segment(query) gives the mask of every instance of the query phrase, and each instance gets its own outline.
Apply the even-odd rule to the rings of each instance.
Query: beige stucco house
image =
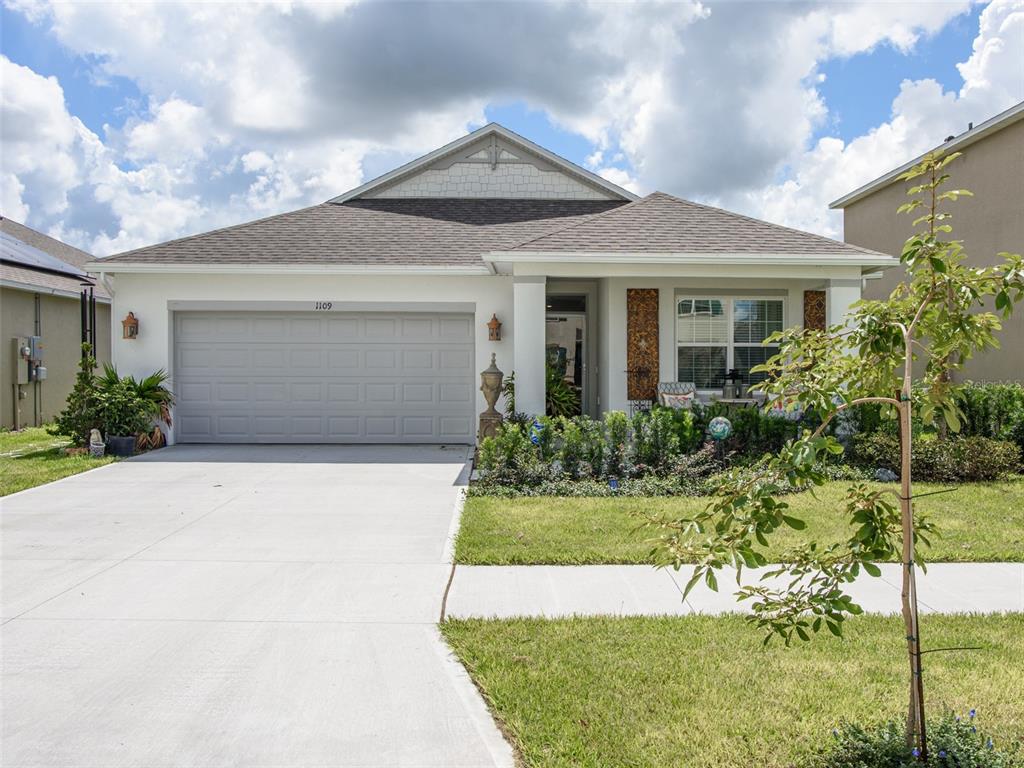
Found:
[[[302,210],[117,255],[89,265],[112,283],[114,318],[133,312],[140,322],[137,339],[114,338],[113,358],[121,372],[141,375],[165,367],[177,397],[172,442],[385,442],[474,443],[478,414],[486,408],[478,376],[493,359],[506,374],[515,372],[517,410],[536,414],[545,411],[545,364],[551,363],[580,393],[585,414],[628,408],[630,399],[650,397],[659,382],[691,381],[704,393],[720,392],[728,369],[749,380],[751,367],[774,351],[762,342],[771,332],[792,324],[838,322],[861,293],[863,277],[895,264],[893,257],[658,193],[637,196],[494,123],[331,200]],[[490,337],[492,316],[501,323],[500,340]]]
[[[999,252],[1024,253],[1024,106],[1023,102],[939,145],[948,152],[963,152],[947,168],[953,187],[969,189],[975,196],[961,198],[951,209],[954,238],[963,240],[969,263],[979,266],[993,265]],[[921,160],[916,158],[833,202],[830,207],[843,210],[845,242],[898,256],[906,239],[913,233],[912,216],[896,213],[898,206],[906,200],[907,183],[896,178]],[[1024,380],[1024,312],[1018,312],[1004,322],[1000,349],[984,353],[968,362],[963,373],[965,377],[981,381]],[[904,275],[902,268],[877,273],[865,285],[865,297],[878,299],[887,296]]]
[[[95,301],[95,336],[98,362],[110,361],[110,297],[103,286],[87,276],[83,266],[94,258],[87,253],[5,217],[0,219],[0,335],[4,345],[0,354],[0,424],[6,428],[41,425],[50,422],[63,408],[74,383],[81,355],[82,331],[81,293],[84,285],[91,285]],[[46,370],[45,379],[37,381],[28,370],[29,362],[23,359],[15,341],[39,336],[40,361],[32,366],[40,365]]]

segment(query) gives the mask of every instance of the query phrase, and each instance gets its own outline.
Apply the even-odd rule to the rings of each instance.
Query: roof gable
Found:
[[[399,168],[335,198],[329,202],[341,203],[356,199],[397,198],[415,197],[590,200],[636,200],[635,195],[497,124],[492,123]]]

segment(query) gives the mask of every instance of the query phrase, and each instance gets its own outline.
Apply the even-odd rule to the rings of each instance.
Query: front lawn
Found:
[[[690,768],[787,768],[830,739],[830,730],[844,718],[864,723],[902,717],[906,702],[906,659],[902,625],[897,617],[860,616],[846,622],[846,640],[823,636],[788,649],[777,645],[761,650],[761,634],[738,617],[692,617],[475,620],[448,620],[441,628],[529,767],[590,766],[597,768],[683,766]],[[1001,746],[1024,737],[1024,614],[995,616],[929,616],[921,623],[925,647],[982,646],[980,651],[929,654],[926,664],[926,693],[933,716],[947,707],[963,713],[976,707],[982,729],[990,731]]]
[[[637,530],[645,514],[685,516],[700,510],[709,500],[697,497],[623,498],[585,498],[543,497],[508,499],[474,496],[467,500],[456,544],[456,562],[481,565],[635,563],[648,562],[651,546],[647,541],[658,534],[653,528]],[[918,513],[928,515],[937,525],[943,536],[934,539],[926,555],[929,560],[951,562],[1024,561],[1024,477],[996,483],[964,484],[952,492],[920,498],[914,505]],[[851,533],[840,502],[849,483],[836,481],[816,490],[817,498],[808,493],[785,497],[794,511],[809,523],[806,531],[781,530],[774,537],[770,555],[810,537],[825,543],[844,541]],[[921,495],[947,487],[920,482],[914,492]]]
[[[97,459],[87,455],[66,455],[61,449],[68,445],[68,440],[49,435],[44,428],[27,428],[17,432],[8,431],[0,432],[0,496],[4,496],[112,462],[114,458],[108,457]]]

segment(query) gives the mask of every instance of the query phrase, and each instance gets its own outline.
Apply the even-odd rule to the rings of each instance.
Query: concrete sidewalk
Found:
[[[682,591],[693,570],[688,566],[678,571],[655,569],[649,565],[599,566],[458,566],[448,598],[447,613],[449,617],[483,617],[601,615],[659,615],[716,614],[748,610],[747,604],[735,601],[736,582],[734,572],[718,573],[719,592],[713,592],[700,583],[683,602]],[[935,563],[918,576],[919,601],[922,612],[952,613],[973,612],[1024,612],[1024,563]],[[900,607],[900,565],[882,564],[879,579],[864,574],[848,590],[866,612],[897,613]],[[760,583],[756,572],[744,571],[744,584]]]

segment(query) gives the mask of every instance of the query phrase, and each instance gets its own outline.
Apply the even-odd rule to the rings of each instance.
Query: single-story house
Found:
[[[105,258],[90,265],[113,283],[114,324],[131,312],[140,322],[136,338],[115,338],[113,356],[120,371],[139,375],[167,368],[177,397],[172,442],[475,442],[477,415],[486,408],[478,377],[494,358],[506,375],[515,373],[516,410],[529,413],[544,412],[546,366],[551,363],[580,394],[583,413],[595,415],[649,396],[659,381],[693,382],[704,395],[719,391],[730,368],[749,380],[749,369],[772,353],[761,341],[773,331],[792,324],[837,322],[860,297],[864,275],[899,263],[893,257],[656,192],[641,198],[497,124],[491,124],[320,205]],[[500,321],[500,340],[492,340],[490,322]]]
[[[5,428],[36,426],[49,422],[64,408],[66,399],[74,384],[79,365],[83,338],[95,339],[97,361],[110,361],[110,296],[103,285],[87,275],[84,265],[94,259],[90,254],[5,217],[0,217],[0,335],[5,346],[0,356],[0,423]],[[90,288],[95,299],[95,313],[87,312],[83,322],[81,292]],[[25,354],[23,341],[36,337],[36,342],[28,345],[33,351]],[[39,359],[26,359],[35,354]]]

